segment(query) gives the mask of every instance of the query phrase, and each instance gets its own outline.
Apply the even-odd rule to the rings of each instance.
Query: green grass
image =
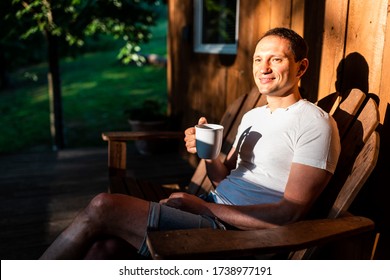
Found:
[[[107,145],[101,139],[101,132],[112,130],[130,130],[124,110],[140,105],[145,99],[152,98],[167,103],[166,69],[148,65],[141,67],[133,65],[123,65],[116,60],[117,50],[108,51],[86,54],[76,59],[65,59],[61,61],[62,96],[65,144],[67,148]],[[50,150],[52,146],[50,130],[49,107],[49,101],[47,85],[47,64],[41,64],[18,70],[11,75],[13,85],[12,89],[0,92],[0,122],[1,126],[0,141],[0,153]],[[151,42],[143,47],[142,53],[156,53],[162,55],[166,55],[166,26],[162,23],[155,28],[154,34],[160,35],[153,38]]]

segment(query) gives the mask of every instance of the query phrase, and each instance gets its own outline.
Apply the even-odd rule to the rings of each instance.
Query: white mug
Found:
[[[207,159],[215,159],[219,154],[221,149],[223,136],[223,129],[224,127],[218,124],[204,124],[195,126],[196,134],[196,145],[197,153],[200,158]]]

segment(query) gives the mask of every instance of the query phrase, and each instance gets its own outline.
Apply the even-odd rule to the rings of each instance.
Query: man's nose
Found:
[[[271,70],[268,63],[265,63],[261,65],[260,68],[260,72],[261,74],[265,74],[271,72]]]

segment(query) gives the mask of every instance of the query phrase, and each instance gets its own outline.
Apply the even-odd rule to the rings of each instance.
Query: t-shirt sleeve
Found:
[[[299,163],[327,170],[332,173],[335,171],[340,151],[340,144],[339,135],[336,122],[334,120],[331,116],[318,117],[307,123],[305,129],[302,129],[303,133],[299,136],[293,159],[293,162]]]

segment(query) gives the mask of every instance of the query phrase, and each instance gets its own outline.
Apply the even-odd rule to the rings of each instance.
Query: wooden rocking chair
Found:
[[[353,88],[348,95],[342,99],[335,94],[329,96],[319,101],[318,105],[328,111],[334,111],[333,115],[338,125],[342,146],[342,150],[336,171],[329,184],[314,206],[311,217],[307,220],[271,229],[244,231],[229,230],[225,231],[204,229],[182,230],[148,233],[147,243],[154,259],[184,259],[237,258],[242,256],[281,253],[288,253],[291,259],[303,259],[315,256],[314,248],[335,241],[356,236],[358,241],[364,240],[362,252],[355,252],[355,258],[370,258],[373,238],[361,238],[367,236],[372,237],[374,223],[367,218],[348,215],[346,211],[376,165],[379,148],[379,135],[374,131],[379,122],[379,117],[376,103],[359,90]],[[159,133],[155,132],[141,133],[128,132],[124,133],[114,132],[102,133],[103,140],[108,141],[110,188],[110,192],[119,192],[154,201],[158,201],[172,193],[172,186],[167,187],[131,178],[126,178],[126,141],[159,137],[157,138],[183,137],[183,133],[171,132]],[[249,93],[240,97],[227,109],[220,123],[224,126],[224,142],[220,158],[224,160],[233,143],[239,123],[244,113],[253,108],[265,104],[265,98],[260,95],[256,88]],[[190,193],[198,195],[209,191],[214,187],[206,175],[205,162],[201,160],[190,182],[184,190]],[[176,190],[183,190],[177,186]]]

